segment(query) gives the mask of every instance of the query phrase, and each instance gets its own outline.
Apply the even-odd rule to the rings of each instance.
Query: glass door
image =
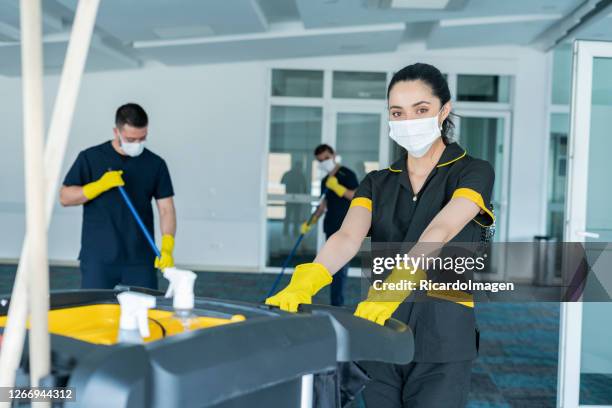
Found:
[[[561,304],[558,403],[559,407],[569,408],[580,407],[612,406],[612,302],[590,302],[594,293],[604,291],[608,299],[612,293],[612,248],[609,244],[612,240],[612,185],[610,181],[609,154],[612,150],[612,138],[610,132],[610,119],[612,115],[612,42],[575,41],[574,48],[573,82],[569,147],[569,165],[564,240],[572,242],[601,243],[603,249],[592,255],[588,246],[585,255],[598,257],[586,279],[581,301]]]
[[[333,116],[335,120],[333,125],[335,129],[333,143],[341,160],[341,164],[355,172],[359,181],[363,179],[368,172],[380,169],[380,163],[381,161],[380,152],[386,150],[381,148],[381,144],[387,141],[381,137],[382,131],[381,127],[383,122],[380,111],[368,111],[360,110],[338,109]]]
[[[510,113],[484,110],[465,110],[457,110],[458,117],[456,121],[456,139],[461,146],[466,149],[469,155],[487,161],[493,166],[495,173],[495,180],[492,197],[492,203],[496,218],[496,230],[493,242],[507,242],[508,208],[508,180],[510,157]],[[477,277],[484,280],[505,280],[507,268],[505,248],[499,247],[494,251],[490,251],[490,268],[484,273]]]
[[[388,138],[381,137],[384,121],[386,78],[386,72],[326,71],[321,70],[271,69],[271,75],[269,139],[266,196],[267,194],[265,265],[271,269],[281,266],[298,239],[300,224],[307,219],[318,204],[321,190],[320,183],[323,176],[318,170],[313,153],[316,146],[322,143],[330,144],[338,154],[341,164],[354,171],[359,181],[370,171],[388,163],[388,157],[382,157],[381,152],[388,149]],[[310,231],[303,240],[289,266],[311,261],[324,241],[321,221],[317,228]]]
[[[322,108],[314,106],[272,106],[270,114],[270,135],[268,159],[267,212],[267,266],[280,267],[291,251],[300,234],[300,224],[309,217],[319,193],[316,166],[314,162],[313,150],[322,141]],[[311,261],[316,253],[317,244],[316,231],[306,235],[293,259],[293,264]]]
[[[455,121],[457,131],[456,138],[459,144],[473,157],[488,161],[493,166],[495,173],[495,180],[492,198],[492,202],[496,218],[496,231],[494,240],[498,242],[506,242],[508,216],[508,172],[510,148],[510,114],[506,112],[497,112],[458,110],[459,119]]]
[[[388,152],[388,137],[383,137],[383,129],[387,128],[387,124],[383,117],[384,108],[381,103],[381,108],[371,106],[371,107],[343,104],[334,108],[330,125],[332,131],[330,135],[330,144],[335,147],[341,165],[345,166],[355,173],[359,182],[371,171],[380,169],[383,165],[387,165],[388,159],[382,152]],[[356,256],[351,262],[351,267],[360,268],[362,265]],[[320,234],[320,247],[324,242],[324,235]]]

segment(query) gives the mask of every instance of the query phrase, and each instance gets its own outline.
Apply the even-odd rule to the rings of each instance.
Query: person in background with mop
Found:
[[[144,147],[148,132],[148,116],[142,107],[131,102],[118,108],[115,120],[114,139],[81,151],[66,176],[60,192],[60,203],[64,206],[83,205],[81,248],[79,257],[82,276],[82,288],[91,289],[95,288],[108,289],[120,284],[144,287],[154,289],[158,288],[156,268],[163,269],[174,265],[173,254],[176,225],[176,214],[173,200],[174,192],[167,165],[162,158]],[[155,199],[158,208],[162,238],[160,258],[155,256],[116,187],[123,186],[152,236],[154,223],[151,199]]]
[[[323,228],[327,239],[339,230],[348,211],[349,207],[359,183],[354,172],[347,168],[336,163],[336,155],[332,147],[326,144],[320,144],[313,152],[319,164],[319,168],[327,175],[321,180],[321,190],[325,195],[310,222],[306,221],[301,225],[301,233],[306,234],[316,223],[320,216],[325,213]],[[347,262],[334,276],[331,285],[331,305],[341,307],[344,303],[344,284],[348,273],[349,265]]]

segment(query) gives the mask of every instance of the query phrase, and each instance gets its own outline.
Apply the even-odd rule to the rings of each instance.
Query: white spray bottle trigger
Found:
[[[137,317],[139,330],[140,334],[143,338],[146,338],[150,336],[149,326],[148,319],[148,310],[144,309],[137,312],[138,313]]]
[[[187,270],[183,270],[172,267],[166,269],[165,267],[163,275],[170,282],[165,297],[168,298],[173,297],[173,309],[190,310],[194,308],[194,284],[197,276],[194,272]]]
[[[154,308],[156,305],[156,300],[154,296],[135,292],[121,292],[117,297],[121,307],[120,324],[120,330],[139,330],[140,335],[143,339],[150,336],[148,320],[148,309]]]

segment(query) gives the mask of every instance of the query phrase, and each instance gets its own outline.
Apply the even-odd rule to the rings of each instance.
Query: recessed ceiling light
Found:
[[[391,8],[401,8],[424,9],[444,9],[449,5],[450,0],[391,0]]]
[[[437,10],[454,11],[465,10],[466,4],[469,0],[365,0],[365,7],[371,9],[403,9],[426,10]]]

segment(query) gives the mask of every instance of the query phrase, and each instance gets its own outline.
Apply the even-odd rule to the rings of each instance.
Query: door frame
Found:
[[[573,55],[572,90],[570,116],[570,131],[568,145],[568,167],[566,204],[565,212],[564,242],[584,242],[589,233],[586,230],[586,222],[590,128],[591,117],[593,58],[612,58],[612,42],[576,40],[573,46]],[[586,405],[580,405],[580,381],[582,326],[583,305],[580,298],[577,302],[562,303],[560,311],[558,380],[557,395],[557,408],[586,408]],[[600,405],[595,407],[612,407]]]
[[[267,192],[268,188],[268,164],[270,148],[270,136],[272,116],[272,110],[274,106],[302,108],[300,107],[309,107],[320,108],[322,113],[321,122],[321,138],[319,143],[325,143],[325,106],[321,102],[321,98],[291,97],[274,97],[268,95],[266,107],[266,118],[265,143],[266,149],[264,154],[262,154],[262,165],[263,175],[261,178],[261,199],[263,204],[261,207],[260,216],[263,221],[263,227],[260,231],[260,238],[259,249],[260,259],[258,269],[265,273],[278,273],[283,269],[280,267],[268,265],[268,252],[269,246],[267,232],[267,219],[268,204],[270,200],[280,200],[295,203],[306,203],[310,201],[312,205],[316,205],[317,197],[304,194],[271,194]],[[272,71],[269,69],[267,80],[267,88],[270,89],[272,80]]]
[[[324,70],[324,98],[288,97],[267,96],[266,138],[266,148],[269,153],[271,111],[273,106],[312,107],[317,107],[322,109],[321,139],[319,143],[326,143],[336,148],[336,117],[338,113],[375,114],[380,115],[381,120],[379,137],[379,162],[381,168],[387,167],[389,162],[389,137],[383,137],[388,128],[387,119],[386,100],[378,100],[331,99],[331,71]],[[262,179],[262,199],[264,203],[261,213],[264,226],[267,222],[267,204],[269,199],[285,199],[294,200],[298,197],[300,202],[307,202],[309,198],[304,195],[297,196],[292,194],[287,195],[267,194],[268,154],[263,154],[263,167],[266,175]],[[265,226],[261,231],[260,260],[260,268],[263,272],[274,273],[280,272],[281,267],[267,265],[268,253],[267,230]],[[325,241],[321,221],[317,225],[317,252],[321,249]],[[361,276],[361,270],[357,268],[350,268],[349,275],[357,277]],[[311,203],[315,206],[318,201],[317,196],[310,196]],[[272,70],[268,71],[268,90],[271,83]]]
[[[336,147],[337,139],[337,116],[339,113],[360,114],[375,114],[380,116],[379,136],[379,142],[378,146],[379,150],[378,159],[380,164],[380,168],[386,168],[389,164],[389,156],[388,151],[390,143],[388,137],[383,137],[385,132],[388,128],[386,106],[384,101],[368,101],[365,103],[357,103],[353,101],[349,103],[345,102],[338,102],[331,104],[328,109],[329,116],[324,118],[326,129],[324,129],[324,142]]]
[[[388,167],[391,159],[389,153],[390,142],[388,137],[385,137],[385,132],[388,132],[388,125],[386,105],[386,101],[382,100],[348,100],[338,99],[330,103],[326,113],[324,113],[324,131],[323,135],[324,143],[327,143],[336,148],[337,142],[337,116],[339,113],[362,114],[375,114],[380,116],[378,154],[379,168],[382,169]],[[318,223],[318,233],[317,252],[321,249],[325,242],[322,223]],[[356,277],[361,277],[361,269],[353,267],[349,269],[349,276]],[[341,157],[343,152],[339,152]]]
[[[507,239],[508,223],[508,212],[510,178],[511,150],[512,137],[511,133],[512,119],[511,111],[501,110],[480,110],[464,108],[460,108],[455,112],[458,116],[455,124],[457,129],[460,129],[461,118],[495,118],[504,120],[504,132],[503,139],[504,151],[502,165],[502,176],[500,180],[502,184],[500,202],[501,208],[498,215],[503,220],[502,224],[497,226],[496,234],[499,234],[501,229],[501,238],[500,242],[505,242]],[[458,139],[459,143],[462,140]]]
[[[509,197],[511,152],[511,144],[512,136],[511,132],[512,120],[512,115],[510,110],[487,110],[463,108],[459,108],[454,111],[458,116],[455,124],[457,129],[460,129],[462,118],[495,118],[504,120],[503,131],[504,133],[503,137],[504,153],[502,159],[502,175],[501,179],[496,178],[496,182],[502,182],[500,204],[501,208],[496,209],[497,212],[496,217],[501,219],[503,223],[496,225],[496,235],[500,238],[500,242],[507,242],[509,208],[508,210]],[[499,250],[495,252],[500,256],[495,261],[496,271],[482,276],[488,280],[506,281],[508,277],[506,275],[506,262],[507,256],[505,246],[500,246]],[[458,142],[461,142],[459,134]]]

